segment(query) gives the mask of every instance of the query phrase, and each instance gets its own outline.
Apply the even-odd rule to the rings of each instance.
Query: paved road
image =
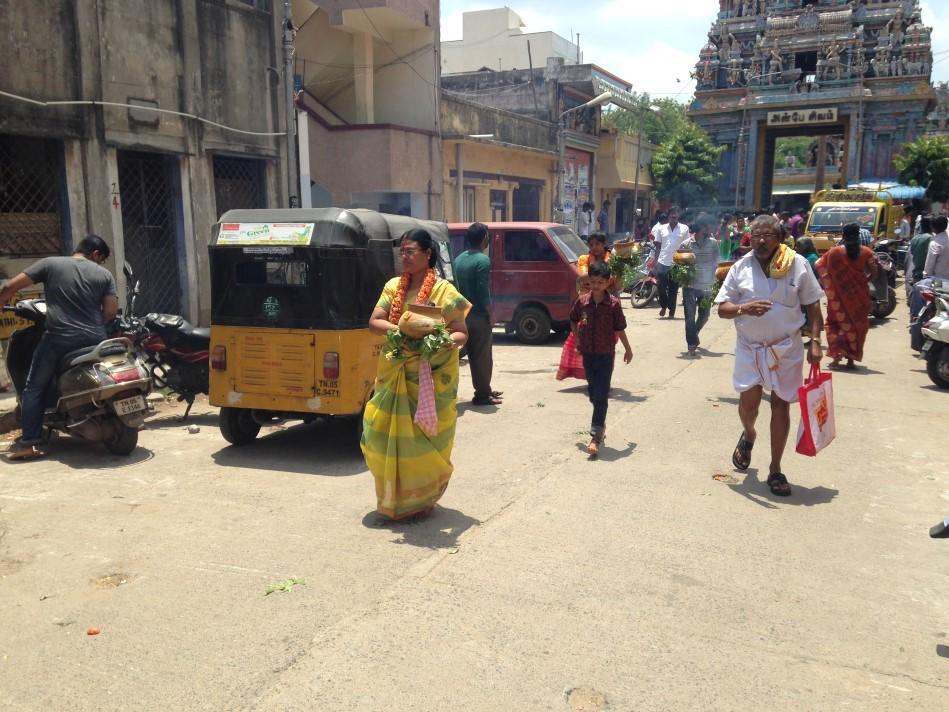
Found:
[[[936,391],[908,350],[902,305],[895,319],[870,331],[867,370],[835,375],[839,439],[815,460],[789,454],[785,468],[796,490],[791,500],[771,497],[764,485],[759,451],[747,476],[733,472],[728,458],[739,431],[730,379],[734,336],[730,325],[714,318],[703,337],[710,352],[700,360],[683,359],[683,321],[657,321],[655,309],[630,313],[634,364],[616,371],[606,453],[590,463],[581,451],[590,410],[578,383],[553,380],[560,344],[529,348],[499,339],[496,384],[508,397],[496,412],[461,407],[453,479],[437,515],[422,523],[390,525],[374,514],[373,487],[347,423],[273,430],[250,448],[225,448],[211,407],[195,407],[201,432],[190,436],[167,410],[152,419],[131,459],[60,438],[49,461],[0,466],[0,708],[11,710],[398,710],[944,709],[949,691],[949,543],[927,539],[927,527],[949,512],[949,460],[944,447],[949,393]],[[295,576],[306,580],[291,591],[264,595],[269,585]],[[472,395],[465,370],[461,398]]]

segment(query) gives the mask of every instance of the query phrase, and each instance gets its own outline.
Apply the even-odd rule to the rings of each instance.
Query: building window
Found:
[[[507,220],[507,192],[502,190],[490,190],[490,204],[492,216],[491,219],[494,222],[503,222]]]
[[[213,160],[215,198],[218,217],[233,209],[262,209],[267,207],[265,184],[265,161],[260,159],[250,159],[215,156]]]
[[[249,6],[261,11],[267,12],[271,12],[271,0],[236,0],[241,4]]]
[[[64,201],[63,149],[60,142],[45,139],[0,135],[0,254],[22,256],[36,256],[64,253],[63,229]]]
[[[465,187],[463,198],[464,203],[463,208],[465,213],[459,218],[463,222],[475,222],[475,194],[476,196],[475,189]]]

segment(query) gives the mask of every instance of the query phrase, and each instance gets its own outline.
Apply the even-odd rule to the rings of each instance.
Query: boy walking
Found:
[[[605,436],[605,422],[614,363],[615,344],[617,336],[625,348],[624,363],[629,364],[633,356],[625,330],[626,322],[619,299],[609,293],[611,272],[606,262],[596,262],[590,265],[588,273],[590,292],[579,297],[570,311],[570,322],[585,369],[588,383],[588,394],[593,407],[591,440],[587,450],[592,458],[599,454],[599,447]]]

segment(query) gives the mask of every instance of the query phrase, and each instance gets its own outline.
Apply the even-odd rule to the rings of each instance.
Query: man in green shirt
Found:
[[[490,288],[491,268],[490,258],[484,252],[489,243],[488,227],[481,223],[474,223],[468,228],[465,239],[467,251],[455,258],[454,271],[459,291],[473,305],[466,319],[468,331],[467,353],[475,393],[472,403],[477,406],[501,405],[501,393],[491,390],[491,380],[493,370],[491,300]]]

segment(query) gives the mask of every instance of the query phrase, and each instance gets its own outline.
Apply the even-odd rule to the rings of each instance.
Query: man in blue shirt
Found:
[[[467,354],[475,393],[472,403],[477,406],[500,405],[502,393],[492,390],[491,383],[493,369],[491,299],[490,287],[491,271],[490,258],[485,253],[489,243],[488,227],[481,223],[474,223],[468,228],[465,239],[467,250],[454,260],[454,271],[459,291],[473,305],[466,319],[468,331]]]
[[[683,244],[680,250],[693,252],[694,258],[695,275],[691,284],[683,290],[683,301],[685,312],[685,332],[689,357],[698,356],[697,350],[700,343],[699,334],[709,318],[711,301],[717,295],[709,293],[716,280],[715,274],[719,263],[719,241],[711,236],[716,222],[711,215],[702,212],[696,219],[696,231],[694,237]]]

